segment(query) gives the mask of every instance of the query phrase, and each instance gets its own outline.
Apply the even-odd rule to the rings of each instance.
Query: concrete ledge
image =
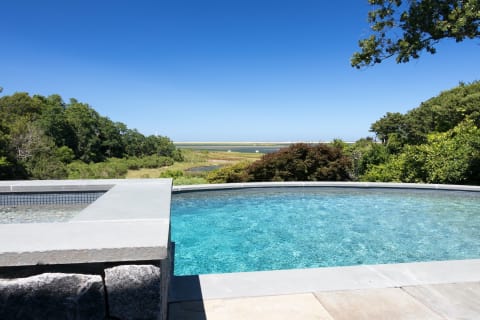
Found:
[[[171,187],[170,183],[159,184],[119,184],[114,186],[105,194],[96,201],[83,210],[70,221],[80,221],[117,220],[124,220],[159,219],[170,220]]]
[[[167,258],[167,249],[169,222],[164,219],[153,220],[105,221],[65,223],[15,224],[0,225],[0,240],[2,244],[0,256],[0,266],[18,266],[42,264],[59,264],[119,261],[159,260]]]
[[[115,261],[161,260],[166,258],[170,239],[170,219],[171,179],[140,180],[90,180],[68,181],[10,181],[0,183],[0,187],[7,192],[34,192],[103,190],[108,191],[69,222],[61,223],[12,224],[0,224],[0,267],[45,264],[89,263]]]

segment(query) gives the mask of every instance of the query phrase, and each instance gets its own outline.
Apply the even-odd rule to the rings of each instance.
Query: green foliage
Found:
[[[18,176],[24,176],[24,174],[21,175],[16,172],[16,166],[5,157],[1,155],[0,160],[0,180],[3,180],[12,179]]]
[[[458,43],[468,38],[472,39],[480,37],[480,2],[476,0],[425,0],[421,1],[415,0],[410,1],[394,0],[369,0],[372,8],[368,15],[368,21],[371,25],[372,34],[365,39],[358,41],[361,51],[354,54],[351,60],[352,66],[359,68],[380,63],[385,59],[396,55],[396,63],[402,63],[419,58],[420,54],[424,50],[432,54],[436,52],[435,45],[442,39],[453,39]]]
[[[389,155],[388,151],[385,145],[376,142],[371,139],[361,139],[351,146],[348,147],[346,151],[352,161],[352,177],[355,179],[364,174],[370,167],[374,165],[378,165],[384,163],[388,159]]]
[[[163,172],[162,172],[159,177],[162,178],[172,178],[177,179],[184,176],[184,172],[181,170],[167,170]]]
[[[174,161],[173,159],[168,157],[155,155],[149,155],[151,156],[146,156],[142,158],[138,158],[139,166],[141,168],[158,168],[171,165],[175,162]]]
[[[48,179],[63,179],[67,178],[68,174],[65,164],[58,159],[53,156],[46,154],[41,154],[36,156],[30,161],[26,165],[28,172],[30,177],[34,179],[39,179],[43,180]]]
[[[310,145],[301,143],[297,143],[287,148],[282,149],[277,152],[265,155],[261,160],[255,162],[247,169],[252,181],[342,181],[350,179],[349,171],[351,164],[350,159],[342,153],[342,149],[325,144]]]
[[[384,163],[369,167],[361,179],[368,181],[388,181],[411,182],[438,183],[463,184],[476,184],[480,183],[480,130],[473,120],[467,119],[454,128],[444,133],[433,133],[429,135],[427,143],[420,145],[406,145],[401,153],[391,157]]]
[[[367,167],[366,172],[359,179],[363,181],[392,182],[397,182],[416,183],[425,182],[425,178],[426,174],[424,168],[425,155],[422,149],[417,146],[407,146],[401,154],[389,156],[388,160],[383,163],[374,164]]]
[[[87,163],[80,161],[75,161],[67,165],[69,179],[103,179],[120,178],[124,178],[128,170],[128,166],[126,161],[122,159],[111,158],[104,162],[96,163]]]
[[[370,131],[374,132],[379,139],[390,148],[393,153],[400,151],[401,147],[406,144],[422,144],[427,142],[427,136],[433,132],[445,132],[452,129],[462,121],[467,118],[479,118],[480,112],[480,82],[478,81],[467,85],[462,83],[457,87],[447,91],[443,92],[436,97],[432,98],[427,101],[422,103],[419,107],[411,110],[405,114],[395,113],[388,112],[385,116],[371,125]]]
[[[387,114],[379,120],[372,124],[370,131],[375,132],[376,136],[382,143],[386,144],[390,136],[395,133],[398,138],[406,135],[407,126],[406,123],[405,116],[399,113],[393,113],[387,112]]]
[[[206,179],[209,183],[226,183],[241,182],[245,182],[250,181],[251,177],[248,172],[248,169],[251,163],[246,161],[244,161],[233,165],[224,167],[213,171],[207,174]]]
[[[436,183],[450,183],[457,184],[461,183],[474,184],[480,183],[480,129],[474,124],[473,120],[466,120],[453,129],[445,133],[432,134],[429,138],[428,143],[424,146],[426,154],[425,169],[429,174],[425,182]]]
[[[451,90],[443,92],[436,97],[430,99],[419,106],[403,115],[396,113],[390,113],[372,125],[372,129],[382,141],[382,146],[387,152],[376,159],[372,160],[364,149],[358,164],[358,176],[360,180],[371,181],[389,181],[435,183],[466,184],[480,184],[480,82],[475,82],[467,85],[463,83]]]
[[[186,176],[182,176],[177,178],[176,177],[173,181],[173,184],[176,185],[185,185],[200,184],[204,184],[208,183],[206,179],[202,177],[198,177],[192,176],[194,177]]]
[[[66,146],[61,146],[55,150],[55,157],[60,161],[63,163],[67,164],[72,162],[74,159],[74,155],[75,157],[73,150]]]
[[[87,104],[72,99],[66,104],[58,94],[46,97],[38,95],[31,96],[27,93],[16,93],[12,95],[0,97],[0,158],[4,159],[0,167],[0,179],[17,179],[32,178],[39,179],[62,178],[67,175],[73,177],[119,177],[125,175],[123,168],[126,164],[127,168],[155,168],[170,165],[175,161],[183,161],[182,154],[168,137],[158,136],[145,136],[137,131],[129,129],[122,123],[114,123],[108,117],[103,117]],[[121,167],[108,159],[125,157],[136,159],[128,162],[123,161]],[[79,160],[86,163],[92,163],[92,166],[84,166],[73,160]],[[107,165],[113,166],[111,170],[105,167]],[[105,164],[93,165],[104,161]],[[70,166],[64,166],[71,163],[76,162]]]

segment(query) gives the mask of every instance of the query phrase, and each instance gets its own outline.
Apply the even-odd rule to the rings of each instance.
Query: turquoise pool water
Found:
[[[480,258],[480,193],[471,192],[345,188],[267,188],[173,193],[171,222],[172,239],[175,243],[175,275],[183,275],[287,269],[423,261]]]

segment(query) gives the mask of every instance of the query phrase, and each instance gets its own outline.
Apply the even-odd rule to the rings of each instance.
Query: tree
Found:
[[[458,86],[450,90],[445,91],[434,97],[424,102],[422,102],[420,106],[409,111],[405,114],[387,112],[385,116],[373,123],[370,130],[375,133],[378,139],[392,150],[397,150],[405,144],[422,144],[427,142],[428,135],[433,132],[445,132],[452,129],[468,117],[475,119],[480,112],[480,81],[469,84],[462,83]]]
[[[387,112],[387,114],[383,117],[371,125],[370,131],[375,133],[377,137],[384,144],[388,143],[389,138],[393,133],[400,137],[404,137],[407,133],[405,117],[403,114],[397,112],[395,113]]]
[[[397,0],[368,0],[374,8],[368,13],[368,18],[373,34],[367,38],[359,41],[361,51],[354,54],[351,60],[351,66],[358,68],[374,65],[396,55],[397,64],[408,62],[411,58],[415,59],[419,58],[421,52],[425,50],[433,55],[436,51],[435,46],[441,39],[453,39],[457,42],[480,37],[480,1],[476,0],[411,0],[407,1]]]
[[[100,115],[92,108],[87,104],[80,103],[72,98],[70,103],[67,107],[65,111],[66,120],[67,122],[73,130],[75,139],[75,144],[72,149],[73,149],[77,158],[85,162],[100,161],[105,157],[100,153],[101,148],[100,131]]]

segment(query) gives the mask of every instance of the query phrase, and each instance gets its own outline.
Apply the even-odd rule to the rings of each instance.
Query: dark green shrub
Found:
[[[265,155],[262,159],[253,163],[248,169],[248,174],[251,175],[251,181],[341,181],[350,180],[349,169],[350,171],[351,162],[349,158],[343,154],[340,148],[324,144],[309,145],[303,143],[299,143],[270,154]]]

